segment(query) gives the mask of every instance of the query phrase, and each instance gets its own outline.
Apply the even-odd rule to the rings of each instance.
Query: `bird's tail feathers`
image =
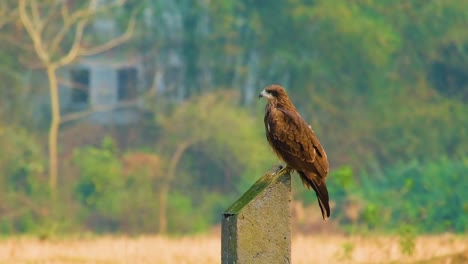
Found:
[[[330,217],[330,213],[329,198],[328,191],[324,180],[315,175],[310,175],[310,177],[304,172],[298,172],[304,185],[305,186],[310,189],[311,188],[315,191],[318,201],[319,207],[320,207],[323,218],[325,220]]]

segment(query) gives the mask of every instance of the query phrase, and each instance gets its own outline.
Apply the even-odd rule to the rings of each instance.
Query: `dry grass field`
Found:
[[[201,264],[220,263],[220,236],[196,236],[176,238],[170,238],[158,236],[143,236],[134,238],[122,237],[98,237],[39,240],[35,238],[17,237],[0,240],[0,263],[109,263],[140,263],[185,264],[194,263]],[[294,264],[305,263],[442,263],[446,264],[463,263],[468,263],[468,237],[451,235],[429,236],[416,237],[415,248],[412,256],[406,256],[401,253],[398,237],[381,236],[371,237],[356,236],[352,237],[319,235],[321,236],[297,236],[293,237],[292,258]]]

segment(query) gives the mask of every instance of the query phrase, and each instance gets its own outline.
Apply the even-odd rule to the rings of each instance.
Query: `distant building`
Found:
[[[139,59],[127,60],[117,58],[108,54],[103,55],[90,58],[82,59],[75,64],[63,68],[59,73],[61,79],[60,86],[61,107],[63,113],[71,113],[79,111],[96,110],[97,111],[85,117],[85,120],[102,124],[128,124],[138,120],[139,114],[137,101],[139,96],[143,91],[142,65]]]

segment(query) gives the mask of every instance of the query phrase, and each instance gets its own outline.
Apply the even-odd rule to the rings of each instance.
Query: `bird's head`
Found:
[[[279,85],[272,85],[265,87],[261,93],[259,94],[259,98],[263,97],[263,98],[267,99],[268,102],[275,105],[280,104],[289,103],[290,101],[286,92],[284,88]]]

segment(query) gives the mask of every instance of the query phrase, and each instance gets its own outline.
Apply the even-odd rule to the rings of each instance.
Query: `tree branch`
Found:
[[[114,110],[119,108],[123,108],[137,105],[138,101],[138,99],[133,99],[135,100],[122,101],[118,103],[110,105],[101,105],[90,108],[87,110],[64,115],[63,116],[61,120],[61,124],[79,119],[83,118],[94,113],[100,112],[104,112]]]
[[[5,25],[12,21],[18,14],[18,10],[15,8],[10,8],[6,2],[0,1],[0,29]]]
[[[45,64],[49,64],[49,57],[47,53],[45,51],[43,46],[43,42],[40,34],[34,26],[31,20],[30,19],[26,9],[26,0],[19,0],[19,13],[20,19],[25,27],[31,38],[36,52],[41,61]]]
[[[94,55],[108,50],[113,48],[127,41],[133,34],[136,22],[134,16],[132,16],[129,22],[126,30],[124,34],[123,34],[118,37],[108,41],[105,43],[89,49],[82,49],[79,54],[79,55],[86,56]]]
[[[122,5],[126,1],[118,1],[92,10],[91,1],[87,9],[81,10],[78,15],[69,19],[65,17],[63,18],[65,22],[63,27],[56,36],[52,42],[51,50],[56,50],[63,39],[68,30],[75,21],[81,17],[81,21],[79,21],[76,27],[75,36],[72,46],[68,53],[58,61],[56,63],[59,67],[70,63],[78,57],[81,56],[88,56],[97,54],[103,52],[119,45],[127,41],[132,36],[135,26],[135,17],[133,14],[127,26],[125,33],[116,38],[110,40],[102,44],[92,48],[86,49],[81,46],[81,42],[85,26],[89,23],[90,17],[102,12],[107,11],[114,7]]]
[[[44,28],[48,25],[57,14],[57,8],[60,4],[63,1],[56,1],[48,8],[48,12],[46,12],[46,14],[44,18],[40,23],[38,26],[40,32],[43,32]]]
[[[85,26],[86,26],[87,20],[83,19],[83,20],[79,21],[76,27],[74,40],[72,46],[66,55],[56,62],[55,64],[59,67],[69,64],[74,60],[80,55],[81,41],[82,39]]]
[[[87,20],[93,15],[93,11],[89,10],[89,8],[85,8],[81,10],[76,11],[70,15],[68,8],[66,4],[62,4],[61,13],[60,11],[63,22],[62,26],[51,42],[50,49],[52,52],[56,52],[60,44],[63,40],[66,34],[70,29],[77,21],[81,19],[82,21]]]
[[[58,77],[57,79],[59,84],[62,85],[69,87],[72,89],[80,90],[82,91],[86,91],[88,90],[87,86],[76,82],[70,81],[70,80],[66,78],[62,78]]]
[[[38,29],[39,28],[41,23],[39,9],[38,11],[38,6],[36,0],[29,0],[30,5],[31,9],[31,15],[32,21],[35,26],[36,24]]]

